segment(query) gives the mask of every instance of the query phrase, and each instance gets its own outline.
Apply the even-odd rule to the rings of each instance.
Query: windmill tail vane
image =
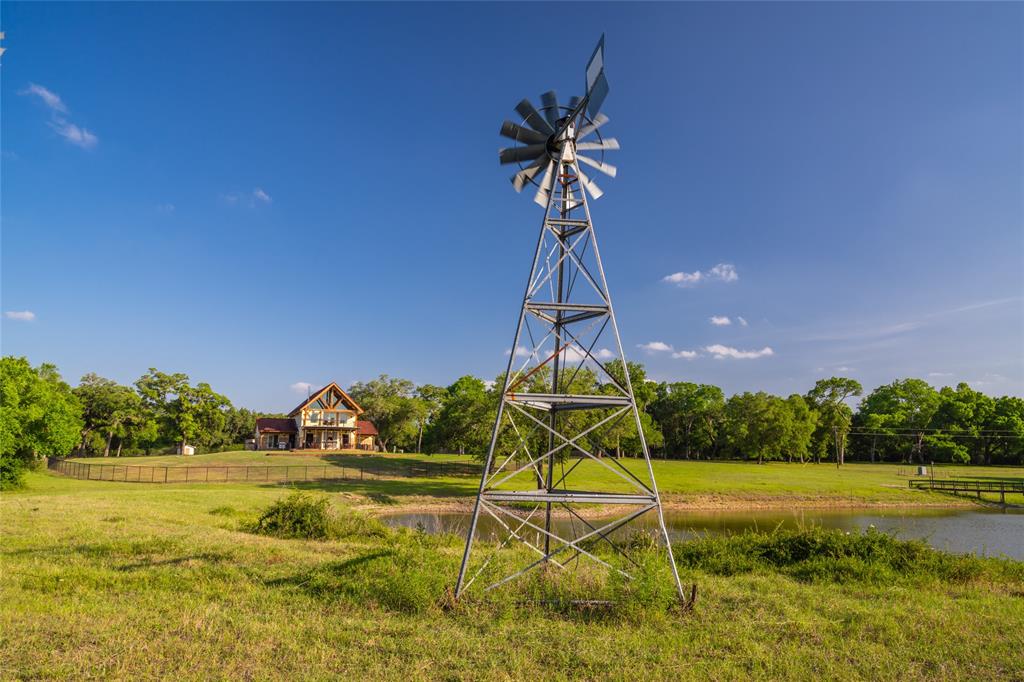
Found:
[[[620,540],[624,527],[646,515],[653,516],[671,568],[679,599],[686,601],[673,558],[660,499],[590,213],[589,201],[603,196],[600,186],[582,170],[581,164],[613,178],[619,170],[605,160],[605,153],[619,149],[618,141],[601,133],[609,118],[599,111],[609,89],[604,70],[604,39],[603,35],[586,66],[585,93],[561,106],[554,90],[541,95],[539,109],[525,98],[515,106],[520,122],[505,121],[498,132],[514,144],[499,151],[499,163],[518,166],[510,181],[517,192],[534,187],[534,201],[545,209],[528,277],[455,589],[456,599],[471,589],[494,590],[540,567],[566,568],[583,558],[629,578],[636,563]],[[606,453],[608,439],[626,427],[634,428],[643,461],[628,467]],[[529,559],[511,568],[492,559],[514,539],[530,548]],[[494,547],[473,548],[482,521],[503,539]],[[602,488],[593,480],[614,480]],[[577,485],[589,473],[585,487]]]

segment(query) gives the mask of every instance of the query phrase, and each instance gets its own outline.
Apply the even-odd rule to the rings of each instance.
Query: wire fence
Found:
[[[474,464],[458,462],[423,462],[393,461],[359,464],[241,465],[159,466],[104,464],[73,462],[50,457],[47,464],[50,470],[75,479],[124,482],[161,483],[294,482],[336,480],[366,480],[396,478],[432,478],[456,476],[480,476],[480,467]]]

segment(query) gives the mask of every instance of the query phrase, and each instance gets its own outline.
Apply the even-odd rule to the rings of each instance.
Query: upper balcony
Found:
[[[346,412],[330,412],[317,410],[313,410],[306,413],[303,423],[303,427],[324,428],[356,428],[356,418],[354,414]]]

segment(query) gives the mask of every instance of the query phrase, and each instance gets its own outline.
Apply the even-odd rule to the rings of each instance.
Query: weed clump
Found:
[[[276,501],[263,511],[251,529],[256,534],[288,539],[303,539],[330,540],[356,536],[382,538],[387,536],[389,530],[378,521],[350,512],[341,515],[333,509],[328,498],[323,495],[315,495],[296,490],[286,497]]]
[[[933,579],[961,583],[983,578],[1014,577],[1024,564],[997,559],[952,554],[934,549],[921,540],[900,540],[892,535],[870,528],[863,532],[848,532],[816,528],[751,532],[715,537],[710,536],[673,545],[678,566],[712,574],[728,576],[747,573],[780,573],[804,582],[864,583],[919,582]]]

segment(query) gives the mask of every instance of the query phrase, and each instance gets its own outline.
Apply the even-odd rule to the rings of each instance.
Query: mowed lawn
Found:
[[[30,474],[27,489],[0,498],[0,676],[4,679],[312,679],[335,678],[414,680],[459,679],[863,679],[868,680],[1019,679],[1024,666],[1024,580],[1014,577],[937,581],[923,575],[897,580],[803,580],[771,571],[722,575],[684,569],[684,580],[699,584],[698,607],[689,615],[658,612],[629,617],[604,617],[531,606],[440,608],[443,591],[454,580],[462,547],[459,538],[429,540],[407,530],[390,537],[361,536],[331,541],[286,540],[249,534],[244,523],[288,490],[273,485],[160,485],[71,480],[43,472]],[[333,506],[344,513],[351,501],[345,491],[330,494]],[[700,471],[703,464],[687,464],[679,471]],[[396,601],[394,593],[408,590],[412,598]]]
[[[954,504],[958,499],[945,495],[909,489],[908,482],[916,468],[908,465],[851,463],[839,468],[829,464],[808,464],[662,460],[651,462],[659,488],[668,502],[709,507],[800,504],[805,505],[885,505]],[[311,455],[239,451],[186,457],[176,456],[71,459],[75,461],[122,466],[154,466],[195,467],[292,466],[296,476],[301,476],[303,467],[346,467],[346,471],[357,472],[359,467],[375,470],[385,466],[404,474],[410,465],[435,462],[458,462],[472,466],[477,462],[470,456],[449,455],[338,453]],[[467,497],[475,494],[479,479],[471,475],[386,480],[369,485],[346,482],[323,484],[332,489],[346,487],[397,496]],[[628,478],[614,463],[585,460],[571,473],[570,484],[575,489],[630,491]],[[987,467],[947,465],[934,468],[935,478],[960,478],[985,480],[995,478],[1024,480],[1024,467]],[[641,459],[625,458],[618,463],[642,480],[647,480],[646,466]],[[502,486],[521,489],[532,486],[532,478],[524,472]],[[222,472],[213,471],[214,480]],[[331,475],[341,473],[330,468]]]

